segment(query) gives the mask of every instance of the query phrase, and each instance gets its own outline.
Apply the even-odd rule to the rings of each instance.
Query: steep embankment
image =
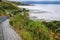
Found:
[[[9,14],[9,15],[13,14],[16,10],[20,10],[17,6],[12,3],[8,2],[0,2],[0,15],[5,15]]]

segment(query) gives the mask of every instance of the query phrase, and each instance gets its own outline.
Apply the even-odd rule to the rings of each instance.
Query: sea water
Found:
[[[37,19],[43,19],[47,21],[48,20],[53,20],[60,21],[60,5],[39,5],[35,4],[35,9],[37,9],[41,11],[42,9],[42,13],[36,12],[37,13],[33,12],[35,13],[31,12],[30,15],[31,16],[37,17],[35,18]],[[34,8],[33,6],[32,9]],[[45,11],[47,12],[44,12]]]
[[[54,20],[59,21],[60,21],[60,4],[32,4],[35,6],[18,6],[26,9],[29,9],[30,10],[29,15],[31,19],[43,20],[48,21],[49,21],[53,20],[54,22]]]

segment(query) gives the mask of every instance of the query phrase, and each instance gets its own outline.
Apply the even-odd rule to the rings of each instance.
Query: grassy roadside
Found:
[[[29,20],[28,14],[27,11],[23,11],[23,15],[21,14],[17,14],[10,18],[10,25],[12,25],[16,32],[21,36],[23,40],[50,40],[50,38],[48,28],[43,25],[42,22],[35,21]]]

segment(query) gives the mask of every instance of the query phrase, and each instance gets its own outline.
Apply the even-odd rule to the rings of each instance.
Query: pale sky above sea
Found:
[[[8,0],[11,1],[60,1],[60,0]]]

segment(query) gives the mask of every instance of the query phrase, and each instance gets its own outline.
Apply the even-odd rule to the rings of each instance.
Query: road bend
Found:
[[[13,30],[9,24],[9,19],[6,20],[0,24],[0,40],[21,40],[21,39],[17,33]]]

